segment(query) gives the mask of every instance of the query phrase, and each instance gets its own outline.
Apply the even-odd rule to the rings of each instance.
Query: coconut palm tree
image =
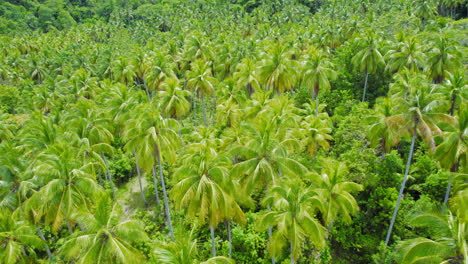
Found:
[[[453,73],[447,72],[448,77],[444,86],[445,86],[448,92],[446,93],[450,99],[451,105],[449,113],[453,116],[458,105],[466,101],[468,97],[468,84],[465,78],[465,74],[461,71],[457,71]]]
[[[387,51],[385,55],[385,59],[388,63],[386,68],[391,72],[400,71],[405,67],[411,71],[416,71],[422,68],[425,64],[426,60],[426,56],[423,51],[418,38],[414,36],[410,37],[405,37],[401,32],[401,36],[397,36],[402,40],[395,43],[391,49]]]
[[[197,143],[193,143],[187,146],[188,154],[183,158],[184,162],[173,174],[176,183],[173,188],[173,198],[176,204],[179,209],[184,209],[189,217],[197,219],[199,224],[209,223],[212,243],[212,255],[216,258],[216,251],[214,237],[214,230],[219,223],[226,219],[234,219],[241,222],[245,222],[245,217],[240,207],[232,194],[231,190],[235,189],[234,183],[229,176],[230,160],[228,157],[219,155],[216,149],[218,144],[216,138],[210,137]]]
[[[205,126],[208,126],[208,122],[207,118],[205,101],[206,97],[212,95],[214,92],[214,84],[216,79],[212,77],[212,74],[209,61],[208,63],[198,59],[191,64],[191,70],[187,74],[187,88],[195,93],[200,99],[201,97],[204,122]]]
[[[44,245],[40,238],[36,234],[35,228],[26,221],[16,218],[17,215],[8,209],[4,208],[0,208],[0,258],[1,262],[6,264],[27,263],[35,258],[36,258],[35,249],[43,249]]]
[[[409,224],[414,227],[419,227],[426,228],[430,238],[420,237],[404,240],[398,243],[396,253],[396,260],[400,263],[404,264],[423,263],[468,263],[468,249],[466,235],[466,229],[467,219],[466,215],[468,196],[468,192],[466,190],[457,194],[453,201],[452,210],[442,209],[434,209],[418,213],[410,218]]]
[[[444,204],[447,203],[449,198],[451,189],[453,174],[457,172],[461,168],[466,168],[468,161],[468,157],[467,153],[468,147],[467,143],[468,131],[468,110],[464,109],[460,111],[459,117],[455,120],[454,124],[448,126],[442,137],[443,141],[437,147],[435,153],[435,157],[440,163],[442,167],[450,170],[450,176],[444,200]]]
[[[270,226],[276,227],[270,240],[268,246],[269,254],[276,259],[280,254],[282,250],[289,242],[291,263],[294,263],[299,258],[306,239],[310,240],[314,246],[320,249],[325,246],[325,229],[314,216],[317,208],[321,206],[319,201],[315,192],[303,187],[300,183],[295,182],[288,184],[285,182],[278,182],[279,185],[272,187],[263,201],[264,204],[271,205],[271,210],[262,213],[257,220],[258,225],[261,230],[265,230]]]
[[[131,243],[143,242],[149,240],[148,236],[144,231],[144,224],[140,221],[126,218],[121,207],[118,203],[113,203],[108,195],[104,194],[97,198],[96,206],[92,213],[80,211],[76,217],[78,221],[84,230],[76,232],[67,238],[58,253],[66,260],[73,260],[77,263],[123,263],[140,263],[144,262],[145,258],[144,254],[134,247]]]
[[[376,72],[378,68],[385,65],[384,57],[382,55],[379,48],[379,44],[380,40],[377,38],[375,33],[371,32],[367,32],[365,36],[357,38],[356,41],[361,44],[362,49],[357,52],[353,57],[351,61],[353,65],[359,69],[359,71],[364,72],[365,76],[364,90],[363,91],[362,102],[364,102],[366,94],[367,88],[368,75]]]
[[[453,40],[443,35],[439,35],[433,44],[431,49],[429,51],[429,55],[427,71],[429,75],[432,79],[434,83],[440,83],[448,77],[448,73],[456,71],[460,69],[461,65],[461,55],[456,46]]]
[[[369,131],[368,136],[370,141],[373,146],[378,146],[381,148],[383,155],[384,155],[390,151],[392,147],[399,143],[401,138],[397,131],[397,127],[393,127],[394,123],[390,122],[391,116],[393,116],[395,111],[395,107],[394,103],[390,97],[386,97],[382,98],[378,98],[374,107],[374,115],[369,116],[368,120],[369,124]]]
[[[244,58],[236,67],[236,71],[234,72],[233,77],[236,81],[237,87],[246,87],[249,96],[255,91],[260,88],[260,84],[258,80],[257,74],[256,63],[254,59],[248,58]]]
[[[198,259],[199,255],[197,241],[194,237],[192,231],[189,235],[185,234],[182,236],[177,236],[175,241],[167,243],[162,243],[155,248],[153,252],[156,257],[160,263],[165,264],[193,264],[200,263]],[[231,259],[224,257],[219,256],[211,258],[205,262],[201,263],[209,264],[230,264],[235,263]]]
[[[74,220],[73,213],[79,209],[91,208],[93,198],[102,190],[95,180],[94,176],[90,171],[91,164],[81,164],[80,160],[76,155],[76,151],[64,143],[51,145],[47,151],[38,156],[38,162],[34,165],[33,172],[43,186],[30,197],[24,204],[26,211],[35,211],[38,219],[44,217],[45,224],[50,225],[53,232],[56,232],[61,229],[64,222],[66,223],[70,233],[72,233],[72,224]]]
[[[161,85],[161,91],[158,93],[160,101],[160,105],[163,113],[167,116],[175,119],[179,119],[189,113],[190,109],[190,103],[187,99],[191,93],[186,90],[182,90],[180,87],[180,81],[176,77],[172,77],[166,79]]]
[[[259,79],[264,86],[266,90],[271,90],[276,93],[280,94],[292,89],[296,81],[297,61],[291,59],[291,51],[284,44],[272,44],[267,46],[266,50],[261,53],[260,56],[261,60],[257,70]]]
[[[357,192],[363,189],[362,185],[345,180],[349,173],[349,171],[344,163],[329,159],[325,159],[322,163],[322,169],[320,173],[311,172],[308,176],[313,184],[313,190],[316,194],[318,199],[321,201],[319,209],[321,211],[324,224],[329,232],[335,220],[340,217],[347,223],[351,223],[351,216],[357,213],[359,209],[358,205],[351,192]]]
[[[176,150],[180,144],[180,140],[177,134],[173,129],[179,126],[176,120],[164,118],[159,110],[152,104],[145,104],[136,109],[134,118],[128,121],[126,130],[123,135],[128,140],[125,147],[128,151],[136,151],[136,155],[140,157],[141,167],[147,171],[151,171],[158,165],[161,185],[163,193],[166,221],[171,237],[174,237],[170,212],[169,203],[162,166],[165,159],[171,162],[174,161]],[[157,182],[156,173],[153,173],[153,177],[155,192],[157,197]]]
[[[319,112],[318,108],[319,104],[319,94],[320,90],[328,90],[331,88],[330,81],[336,79],[337,75],[336,71],[333,70],[334,66],[332,62],[325,56],[323,52],[314,48],[308,51],[303,63],[303,82],[309,89],[315,98],[316,110],[315,116],[318,116]]]
[[[431,85],[426,83],[421,83],[419,87],[413,87],[413,90],[407,99],[400,93],[396,93],[392,98],[399,107],[401,113],[395,115],[389,118],[389,123],[395,127],[399,127],[399,132],[403,134],[411,134],[411,143],[404,175],[400,189],[397,201],[386,237],[385,244],[388,245],[392,229],[396,218],[408,175],[415,144],[416,137],[420,135],[423,140],[429,147],[431,151],[435,151],[435,145],[433,133],[439,134],[443,133],[438,126],[439,122],[453,122],[453,118],[444,113],[444,106],[443,97],[440,93],[437,87]]]
[[[301,131],[303,134],[304,141],[303,145],[305,145],[308,153],[313,158],[320,147],[327,151],[330,147],[329,141],[332,140],[330,124],[331,122],[327,114],[324,113],[319,116],[314,116],[310,115],[305,117],[304,118],[301,123]]]

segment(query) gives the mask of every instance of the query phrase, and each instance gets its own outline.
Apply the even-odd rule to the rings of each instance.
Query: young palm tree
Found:
[[[214,84],[216,79],[212,77],[212,74],[209,62],[205,62],[201,60],[195,60],[191,65],[191,70],[187,74],[187,88],[193,91],[197,96],[201,98],[202,102],[202,106],[204,122],[205,126],[208,126],[207,114],[206,113],[205,98],[213,94],[214,92]]]
[[[310,173],[309,177],[314,185],[313,191],[316,193],[317,197],[321,202],[321,207],[318,208],[321,211],[324,223],[327,227],[327,231],[330,231],[334,221],[340,216],[346,223],[350,223],[352,215],[357,213],[359,209],[357,202],[351,193],[360,191],[363,189],[362,185],[350,181],[346,181],[349,171],[344,163],[328,159],[325,159],[322,163],[323,167],[320,173]]]
[[[364,102],[366,94],[367,88],[367,83],[369,74],[375,73],[379,67],[384,66],[385,62],[383,57],[379,49],[379,40],[374,33],[368,32],[365,37],[357,38],[357,41],[362,43],[363,48],[355,54],[351,61],[354,66],[360,69],[360,71],[365,73],[365,80],[363,94],[362,98],[362,102]]]
[[[389,118],[389,122],[392,126],[400,128],[398,132],[406,134],[411,134],[411,143],[406,166],[404,175],[400,189],[397,201],[386,237],[385,244],[388,245],[391,233],[403,194],[411,163],[416,138],[419,134],[423,140],[429,147],[431,151],[435,150],[435,145],[433,133],[441,134],[442,132],[438,126],[438,122],[453,122],[453,118],[443,113],[443,97],[435,86],[427,84],[421,83],[419,88],[414,87],[408,99],[406,99],[399,93],[395,94],[393,98],[400,108],[401,114],[397,114]]]
[[[169,203],[163,171],[163,159],[165,158],[169,161],[175,160],[175,153],[180,143],[180,139],[174,129],[179,126],[175,120],[164,118],[156,107],[151,104],[145,104],[136,109],[134,118],[128,121],[126,130],[124,134],[128,141],[125,147],[128,151],[136,151],[136,155],[140,157],[139,160],[142,166],[145,171],[150,171],[158,165],[159,173],[163,194],[167,226],[168,226],[171,237],[174,237],[170,212]],[[155,190],[155,194],[157,197],[157,181],[156,174],[153,173],[154,186]]]
[[[447,72],[448,77],[444,86],[445,86],[448,91],[446,93],[450,99],[451,105],[449,113],[453,116],[458,105],[466,101],[468,90],[468,84],[463,71],[457,71],[454,73]],[[461,107],[460,108],[461,111]]]
[[[44,245],[40,238],[35,234],[36,232],[35,228],[25,221],[15,218],[15,214],[11,211],[4,208],[0,208],[0,262],[6,264],[27,263],[36,258],[35,249],[43,249]]]
[[[306,239],[310,240],[314,246],[320,249],[325,246],[325,229],[314,216],[317,208],[321,206],[316,193],[308,189],[304,188],[298,183],[291,183],[290,187],[284,182],[272,188],[263,201],[264,204],[271,205],[271,210],[265,212],[257,219],[260,229],[265,230],[270,226],[276,226],[268,246],[269,252],[273,258],[277,258],[288,241],[289,242],[290,250],[291,263],[294,263],[299,258]]]
[[[137,249],[131,243],[142,242],[150,240],[144,231],[144,224],[138,220],[126,219],[123,217],[124,213],[121,207],[118,203],[113,203],[109,196],[103,194],[97,200],[93,214],[86,212],[80,212],[77,217],[78,221],[84,229],[75,233],[68,237],[63,245],[60,249],[59,253],[65,260],[76,260],[76,263],[95,263],[99,264],[110,263],[143,263],[146,257]]]
[[[308,53],[304,61],[303,66],[303,82],[309,89],[315,98],[316,110],[315,116],[318,116],[319,98],[319,94],[320,90],[329,90],[331,86],[329,81],[336,79],[337,75],[336,71],[333,70],[334,66],[332,62],[319,50],[315,49],[311,49]]]

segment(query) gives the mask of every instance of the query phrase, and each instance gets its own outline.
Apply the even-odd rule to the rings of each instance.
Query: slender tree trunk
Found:
[[[229,250],[229,258],[232,258],[232,238],[231,229],[230,220],[226,220],[225,224],[226,224],[228,234]]]
[[[135,159],[135,162],[137,173],[139,185],[141,197],[143,202],[144,202],[146,208],[147,206],[148,208],[148,204],[146,200],[143,188],[142,181],[141,173],[140,168],[138,162],[138,158],[136,154],[135,150],[133,150],[133,154]]]
[[[160,178],[163,194],[165,211],[166,215],[167,223],[170,233],[170,236],[173,241],[174,239],[174,232],[173,230],[171,218],[169,205],[167,193],[165,183],[162,167],[161,157],[161,153],[160,152],[157,144],[155,144],[154,147],[154,155],[157,161],[157,162],[159,169]]]
[[[271,242],[272,236],[272,227],[270,226],[268,226],[268,237]],[[272,264],[275,264],[276,263],[275,258],[276,257],[272,257],[271,260]],[[268,212],[269,211],[271,211],[271,208],[269,204],[267,207]]]
[[[318,93],[316,93],[315,102],[315,116],[318,117],[319,111],[319,97]]]
[[[456,100],[456,95],[454,92],[452,95],[451,102],[450,115],[453,116],[455,108]]]
[[[205,127],[208,127],[207,115],[206,110],[206,106],[205,101],[203,96],[202,98],[202,106],[203,116]]]
[[[158,208],[160,204],[160,201],[158,189],[158,182],[156,170],[155,166],[153,166],[152,169],[153,182],[155,190],[155,194],[156,204]]]
[[[209,225],[211,238],[212,255],[214,257],[216,257],[216,252],[215,241],[214,228],[212,224]]]
[[[69,220],[67,218],[65,221],[67,226],[68,231],[71,235],[73,232],[73,231]]]
[[[295,262],[294,256],[293,253],[293,244],[294,243],[290,242],[290,246],[291,256],[291,264],[294,264]]]
[[[150,103],[152,100],[147,84],[146,81],[144,77],[142,77],[144,88],[149,101]]]
[[[453,163],[452,169],[451,167],[449,178],[447,187],[446,192],[444,199],[444,204],[447,204],[450,195],[451,189],[453,178],[453,174],[457,172],[458,168],[458,162],[454,164]]]
[[[104,153],[101,153],[101,156],[103,160],[106,167],[106,169],[107,177],[111,187],[113,196],[115,199],[115,191],[113,183],[112,177],[110,173],[108,164],[106,159]]]
[[[197,120],[198,120],[196,108],[196,98],[195,93],[192,97],[192,102],[193,108],[192,108],[194,120],[194,126],[197,126],[198,124]]]
[[[98,181],[100,185],[103,185],[103,183],[100,168],[98,171]]]
[[[49,260],[53,259],[52,258],[52,255],[48,245],[47,241],[44,236],[39,226],[39,225],[36,224],[36,229],[39,236],[44,243],[46,252],[48,256]]]
[[[367,89],[368,77],[369,74],[367,70],[366,71],[365,82],[364,87],[362,99],[362,102],[366,101],[365,100],[366,93]]]
[[[418,121],[416,120],[415,122],[410,149],[408,157],[404,176],[400,189],[397,201],[392,217],[389,228],[386,235],[385,244],[387,246],[389,242],[394,223],[395,223],[396,218],[400,204],[407,179],[414,149],[414,146],[417,134],[417,129]]]

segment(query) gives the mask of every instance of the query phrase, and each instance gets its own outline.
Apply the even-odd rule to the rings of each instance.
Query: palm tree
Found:
[[[398,243],[396,253],[397,251],[396,260],[400,263],[404,264],[429,263],[468,263],[468,250],[466,238],[466,225],[467,221],[466,216],[466,208],[468,197],[466,190],[461,192],[455,197],[453,205],[453,210],[441,209],[433,209],[425,212],[419,213],[411,217],[409,224],[414,227],[423,227],[427,229],[430,238],[423,237],[419,237],[402,241]],[[458,210],[460,206],[464,206],[463,210]],[[463,200],[462,204],[458,203]]]
[[[327,226],[327,231],[330,231],[334,221],[335,221],[339,215],[346,223],[350,223],[352,215],[357,213],[359,209],[357,202],[351,193],[363,190],[362,185],[345,180],[349,173],[349,171],[344,163],[328,159],[322,161],[322,168],[321,173],[311,173],[308,175],[313,184],[313,191],[317,194],[317,198],[321,201],[319,209],[321,211],[324,224]]]
[[[201,60],[195,60],[191,65],[191,70],[187,74],[187,88],[191,90],[196,93],[197,97],[201,98],[202,102],[202,106],[204,122],[205,126],[209,126],[208,125],[205,102],[205,97],[212,95],[214,92],[214,84],[216,79],[212,77],[212,74],[209,62],[205,62]]]
[[[299,258],[306,239],[309,239],[315,247],[320,248],[325,247],[325,229],[314,216],[317,207],[320,207],[320,203],[315,192],[302,187],[300,183],[291,183],[289,187],[287,183],[282,182],[272,188],[262,202],[271,206],[271,210],[265,212],[257,219],[260,229],[265,230],[270,226],[276,226],[268,246],[269,251],[272,257],[276,258],[284,247],[288,241],[290,248],[291,263],[294,263]]]
[[[192,231],[189,235],[185,234],[182,236],[177,236],[175,241],[167,243],[162,243],[155,248],[153,252],[156,257],[160,263],[165,264],[193,264],[200,263],[197,259],[199,255],[197,241],[194,237]],[[234,263],[232,260],[225,257],[214,257],[202,263],[210,264],[208,263],[217,264],[230,264]]]
[[[400,71],[405,67],[412,71],[416,71],[420,69],[425,65],[425,61],[426,57],[424,53],[417,37],[406,37],[402,34],[398,37],[403,39],[396,43],[385,55],[386,62],[388,60],[387,69],[391,72]]]
[[[31,257],[35,257],[34,249],[43,249],[44,245],[39,237],[35,233],[35,228],[25,221],[15,218],[16,214],[9,210],[4,208],[0,208],[0,261],[5,264],[25,263],[29,262]],[[24,253],[28,251],[28,255]]]
[[[136,78],[135,66],[131,64],[130,60],[124,57],[122,57],[112,62],[112,70],[113,78],[118,81],[124,84],[129,85],[133,85],[134,81],[135,76]]]
[[[51,230],[55,232],[62,228],[62,224],[65,222],[71,234],[72,230],[73,213],[78,209],[90,208],[94,197],[97,194],[102,190],[95,180],[94,176],[90,172],[91,163],[87,164],[81,164],[80,159],[76,157],[76,151],[63,143],[49,146],[48,151],[38,156],[38,163],[34,165],[33,173],[45,184],[25,202],[25,209],[28,211],[35,211],[37,215],[36,218],[44,217],[45,224],[51,225]]]
[[[123,217],[124,213],[121,207],[118,203],[113,203],[108,195],[103,195],[98,198],[93,214],[86,212],[80,212],[77,217],[78,221],[84,229],[75,233],[68,237],[63,245],[60,249],[59,254],[67,260],[77,260],[77,263],[136,263],[141,263],[145,261],[145,256],[131,244],[150,240],[144,230],[144,225],[140,220],[127,219]]]
[[[139,160],[143,168],[147,171],[153,170],[157,165],[159,169],[159,173],[163,194],[167,226],[168,226],[171,237],[174,237],[170,212],[169,204],[163,171],[163,159],[166,158],[170,161],[175,160],[175,153],[180,143],[178,135],[173,128],[178,127],[177,121],[171,119],[167,119],[163,117],[158,109],[153,104],[145,104],[136,109],[134,118],[128,121],[126,130],[124,134],[128,141],[125,147],[128,151],[136,151],[136,155],[140,157]],[[157,181],[156,174],[153,172],[153,177],[155,192],[157,197]]]
[[[306,146],[307,151],[312,158],[314,157],[319,147],[323,148],[324,150],[328,150],[330,146],[329,141],[332,140],[330,124],[329,116],[324,113],[319,116],[314,116],[310,115],[305,117],[304,118],[301,123],[301,131],[303,132],[304,142],[303,144]]]
[[[461,104],[467,98],[468,86],[467,82],[465,79],[465,74],[461,71],[457,71],[454,73],[447,72],[448,77],[445,86],[448,91],[447,94],[450,99],[451,105],[449,113],[453,116],[458,104]]]
[[[163,113],[167,116],[175,119],[179,119],[187,114],[190,110],[190,102],[186,99],[190,96],[190,92],[186,90],[182,90],[180,87],[180,81],[176,77],[172,77],[165,80],[161,85],[161,89],[162,89],[159,93],[160,103]]]
[[[292,54],[285,45],[279,44],[272,44],[260,55],[261,59],[260,64],[258,67],[258,75],[266,90],[271,90],[276,93],[279,94],[292,89],[296,81],[297,61],[291,59]]]
[[[329,81],[336,79],[337,75],[336,71],[333,70],[334,66],[332,62],[319,50],[315,49],[311,49],[305,59],[303,64],[303,83],[311,90],[311,94],[315,97],[316,111],[315,115],[318,116],[319,96],[319,90],[329,90],[331,86]]]
[[[362,98],[362,102],[364,102],[366,94],[367,88],[367,83],[369,74],[376,72],[379,67],[385,65],[384,59],[379,49],[379,40],[373,32],[368,32],[365,37],[357,38],[357,42],[362,43],[363,48],[355,54],[351,61],[354,66],[360,69],[360,71],[365,73],[365,78],[364,89]]]
[[[213,138],[208,138],[207,140],[203,140],[199,143],[193,143],[187,147],[189,154],[183,158],[184,162],[174,173],[174,178],[177,183],[173,186],[173,198],[176,204],[179,209],[184,209],[189,217],[197,219],[199,224],[209,223],[212,243],[212,256],[216,257],[216,251],[214,237],[214,228],[225,219],[233,218],[238,221],[245,222],[245,217],[241,209],[234,198],[231,194],[233,189],[235,189],[234,183],[229,176],[229,169],[230,161],[228,157],[218,155],[216,150],[217,146],[217,140]]]
[[[450,125],[444,133],[442,138],[443,140],[441,144],[437,146],[435,153],[435,157],[440,163],[442,167],[450,170],[450,176],[444,200],[444,204],[447,204],[450,194],[453,176],[452,174],[457,172],[459,168],[466,168],[468,161],[468,157],[467,153],[468,147],[467,143],[468,131],[468,110],[461,108],[459,117],[455,120],[454,124]]]
[[[428,145],[431,151],[435,150],[435,145],[433,133],[441,134],[442,132],[437,125],[440,122],[453,122],[453,118],[443,113],[443,103],[442,97],[437,88],[426,83],[421,83],[419,87],[414,87],[407,100],[400,93],[396,93],[392,98],[399,106],[401,114],[397,114],[389,118],[389,122],[392,126],[401,128],[398,131],[403,134],[411,134],[411,143],[404,175],[400,189],[397,201],[386,237],[385,244],[388,245],[391,233],[403,194],[411,163],[416,138],[418,134],[422,137],[423,141]]]
[[[234,72],[233,77],[236,81],[237,87],[246,87],[249,96],[255,91],[260,88],[260,84],[258,80],[257,74],[256,63],[254,59],[248,58],[244,58],[236,67],[236,72]]]
[[[461,68],[461,60],[460,62],[461,55],[455,45],[453,41],[446,36],[440,35],[436,40],[432,48],[429,52],[428,66],[427,69],[429,75],[432,79],[434,83],[441,83],[448,75],[448,73],[456,71]]]
[[[420,18],[422,22],[423,26],[425,26],[427,22],[427,20],[435,16],[437,6],[436,1],[432,0],[415,0],[414,3],[415,7],[414,10],[414,14]]]
[[[242,125],[246,138],[244,144],[239,146],[234,147],[233,153],[239,156],[239,162],[235,164],[231,173],[236,178],[240,179],[248,194],[257,189],[262,189],[266,186],[275,185],[280,179],[284,175],[288,177],[293,177],[301,175],[305,172],[305,167],[297,161],[290,157],[291,149],[300,149],[300,143],[295,137],[288,137],[280,141],[276,136],[276,127],[274,121],[259,118],[255,123]]]
[[[399,143],[400,137],[397,132],[397,128],[394,123],[390,122],[391,118],[394,114],[395,110],[394,111],[395,106],[394,103],[390,97],[385,97],[383,98],[378,98],[375,105],[374,110],[374,114],[368,118],[369,126],[369,131],[368,135],[370,141],[373,146],[380,146],[383,154],[384,155],[390,151],[392,147]]]

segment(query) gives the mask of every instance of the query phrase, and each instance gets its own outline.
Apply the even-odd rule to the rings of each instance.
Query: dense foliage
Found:
[[[467,2],[454,0],[249,0],[151,0],[0,0],[0,263],[385,263],[468,263],[467,229],[468,220],[467,155],[468,118],[467,97]]]

